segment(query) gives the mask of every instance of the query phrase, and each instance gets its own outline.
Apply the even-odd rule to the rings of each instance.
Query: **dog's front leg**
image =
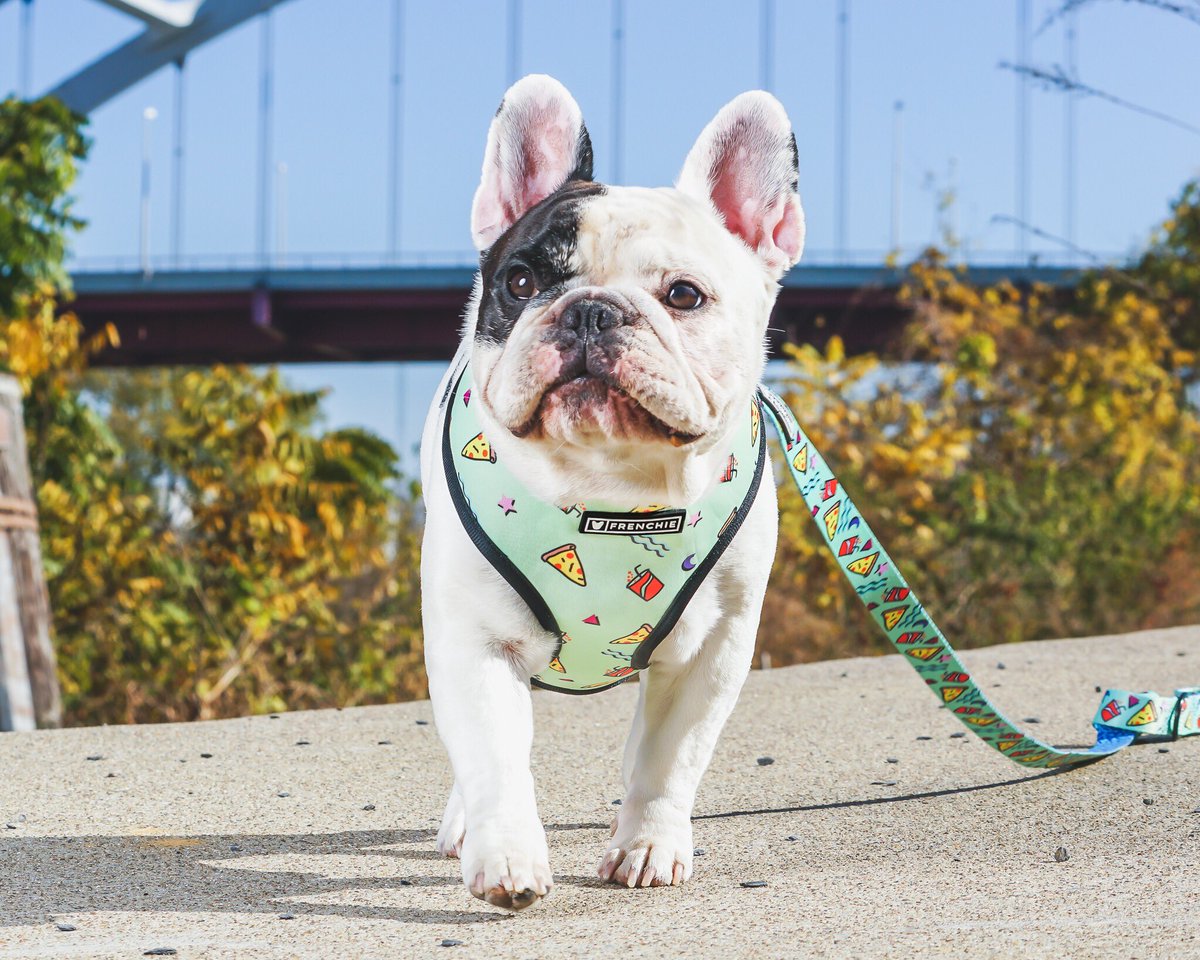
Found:
[[[691,817],[695,794],[721,730],[732,709],[749,667],[757,615],[718,631],[726,636],[710,638],[696,658],[685,664],[655,662],[642,674],[638,714],[626,757],[627,793],[619,810],[612,838],[598,870],[600,878],[630,887],[677,885],[691,877],[693,853]]]
[[[451,630],[434,629],[428,637],[426,657],[436,724],[451,760],[466,827],[459,852],[463,880],[473,895],[497,906],[520,910],[550,892],[552,884],[545,833],[538,815],[531,772],[532,714],[528,681],[520,664],[505,654],[504,645],[475,636],[450,636]]]
[[[775,544],[774,487],[764,482],[754,509],[725,559],[724,573],[713,572],[713,581],[698,592],[676,630],[652,656],[650,668],[641,674],[638,708],[625,753],[624,770],[626,793],[599,871],[600,878],[631,887],[680,884],[691,876],[693,853],[691,817],[697,788],[749,671],[767,578]]]

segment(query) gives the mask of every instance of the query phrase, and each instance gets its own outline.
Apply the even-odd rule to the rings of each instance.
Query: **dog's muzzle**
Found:
[[[633,322],[636,312],[632,304],[616,296],[583,295],[573,300],[562,307],[553,325],[551,339],[560,352],[562,363],[557,380],[562,383],[587,375],[607,380],[625,342],[624,332]]]

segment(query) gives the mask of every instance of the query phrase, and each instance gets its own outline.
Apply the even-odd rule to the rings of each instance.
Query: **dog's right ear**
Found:
[[[480,185],[475,193],[471,218],[473,240],[477,249],[483,251],[530,209],[571,179],[592,180],[592,146],[577,103],[563,85],[547,75],[528,75],[513,85],[506,93],[489,129]]]

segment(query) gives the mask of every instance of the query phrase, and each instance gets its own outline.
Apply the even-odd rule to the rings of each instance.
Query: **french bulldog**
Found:
[[[470,227],[482,260],[465,314],[462,344],[429,411],[422,443],[422,477],[427,512],[421,569],[426,663],[436,725],[456,777],[437,839],[439,852],[460,859],[463,882],[474,896],[508,909],[521,910],[551,892],[552,872],[529,764],[533,732],[530,679],[550,662],[562,644],[471,538],[453,501],[443,444],[444,419],[455,378],[468,363],[473,375],[472,410],[481,425],[479,457],[500,461],[533,495],[549,504],[617,502],[686,505],[699,501],[723,470],[725,437],[742,426],[764,369],[766,328],[781,277],[800,258],[804,239],[795,139],[783,106],[767,92],[745,92],[720,110],[689,151],[674,189],[606,186],[592,180],[592,147],[577,103],[557,80],[533,74],[509,88],[490,126]],[[776,538],[776,494],[767,469],[740,526],[642,672],[623,765],[625,794],[598,869],[601,879],[632,888],[681,884],[693,874],[692,808],[698,785],[749,669]]]

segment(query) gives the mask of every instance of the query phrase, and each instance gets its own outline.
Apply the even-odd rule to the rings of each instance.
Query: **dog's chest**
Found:
[[[699,602],[696,596],[748,513],[763,474],[766,450],[757,399],[749,405],[744,421],[728,433],[728,447],[708,491],[700,500],[682,507],[654,504],[546,503],[533,496],[492,447],[472,408],[472,382],[469,367],[452,387],[446,408],[441,450],[446,479],[458,518],[474,546],[526,605],[538,623],[560,639],[548,663],[540,664],[532,680],[541,686],[574,693],[593,693],[621,682],[646,666],[657,644],[675,628],[692,602],[716,609],[713,601]]]

